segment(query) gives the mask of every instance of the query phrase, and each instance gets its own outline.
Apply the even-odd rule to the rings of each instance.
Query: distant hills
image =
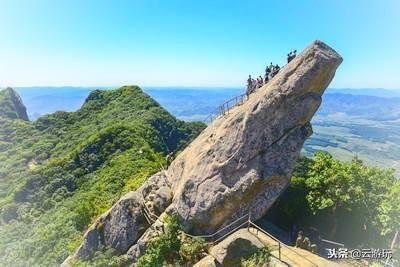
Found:
[[[325,93],[322,105],[313,121],[314,129],[314,135],[307,142],[303,152],[308,155],[320,150],[328,151],[340,159],[350,159],[356,154],[369,164],[395,168],[400,175],[400,90],[376,89],[336,89],[330,88]],[[173,87],[147,87],[145,91],[170,112],[182,120],[191,121],[201,121],[209,114],[215,111],[220,104],[229,99],[242,93],[245,89],[239,88],[195,88]],[[69,111],[74,111],[81,107],[85,99],[94,88],[88,87],[32,87],[28,88],[17,88],[26,106],[29,117],[34,120],[45,114],[53,113],[58,110]]]
[[[243,93],[244,89],[240,88],[226,88],[162,87],[147,87],[143,89],[147,92],[175,115],[186,120],[200,120],[215,109],[220,104],[224,101],[239,94]],[[104,87],[100,88],[90,87],[17,87],[16,89],[23,99],[25,105],[26,105],[29,118],[34,120],[43,115],[52,113],[59,110],[66,111],[75,111],[83,104],[84,100],[93,89],[107,89]],[[361,96],[368,96],[386,98],[400,98],[400,90],[378,89],[336,89],[330,88],[326,91],[325,96],[332,94],[345,94],[347,98],[348,95]],[[372,98],[363,98],[363,101],[374,102]],[[186,103],[187,108],[182,109],[182,102]],[[351,101],[359,101],[358,97],[353,97]],[[381,99],[376,102],[382,102],[386,100]],[[359,110],[362,107],[355,107]],[[176,108],[177,104],[180,108]]]
[[[335,89],[332,88],[328,89],[327,93],[339,93],[357,95],[375,96],[380,97],[400,97],[400,89],[384,89],[380,88],[374,89],[375,88],[360,89],[344,89],[346,88],[340,89]]]

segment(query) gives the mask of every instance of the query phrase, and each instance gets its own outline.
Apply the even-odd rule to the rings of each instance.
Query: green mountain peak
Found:
[[[9,119],[0,116],[0,200],[0,257],[5,265],[25,264],[30,259],[29,265],[52,266],[60,264],[78,244],[84,230],[88,228],[95,218],[108,209],[125,193],[138,187],[152,174],[158,171],[166,164],[165,159],[167,154],[183,149],[206,125],[199,123],[188,123],[177,119],[168,112],[137,86],[125,86],[114,90],[95,90],[89,95],[81,108],[74,112],[58,112],[44,116],[33,122]],[[24,253],[30,249],[31,244],[36,244],[29,255]],[[47,238],[43,241],[43,232]]]
[[[0,116],[6,117],[12,119],[20,119],[28,121],[28,116],[26,110],[26,108],[23,103],[21,98],[17,92],[13,89],[9,87],[0,92]]]

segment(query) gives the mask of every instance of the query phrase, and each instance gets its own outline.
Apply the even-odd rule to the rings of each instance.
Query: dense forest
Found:
[[[79,110],[75,112],[59,112],[44,116],[33,122],[26,121],[15,109],[18,103],[9,99],[16,96],[11,90],[0,91],[0,266],[57,266],[80,245],[84,233],[97,216],[109,209],[123,194],[136,188],[152,174],[158,171],[165,162],[167,153],[180,151],[206,126],[201,123],[189,123],[177,120],[138,87],[126,86],[116,90],[93,91]],[[292,179],[292,184],[280,198],[270,212],[272,220],[280,226],[289,228],[295,224],[301,227],[317,227],[324,237],[343,242],[352,247],[388,246],[395,231],[400,229],[400,183],[391,170],[369,167],[356,157],[351,161],[340,161],[325,153],[317,153],[312,157],[300,157]],[[179,247],[177,257],[199,256],[192,251],[199,251],[199,241],[193,240],[189,245],[177,243],[176,238],[177,225],[170,232],[160,237],[140,262],[144,267],[162,261],[173,247]],[[124,263],[121,259],[112,257],[112,251],[106,251],[104,255],[100,255],[89,265],[108,266],[118,266]]]
[[[1,212],[0,235],[0,253],[1,265],[10,266],[54,266],[62,262],[81,243],[84,232],[97,216],[107,210],[125,193],[138,187],[146,178],[160,169],[168,153],[181,149],[205,127],[202,123],[188,123],[178,120],[172,116],[138,87],[125,86],[117,90],[103,91],[93,91],[86,100],[81,109],[75,112],[59,112],[42,117],[33,123],[17,118],[11,107],[8,95],[9,89],[1,92],[0,100],[4,100],[0,105],[0,122],[0,206]]]

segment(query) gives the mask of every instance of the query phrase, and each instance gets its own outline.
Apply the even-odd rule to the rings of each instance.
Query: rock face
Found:
[[[73,256],[80,259],[90,259],[95,252],[105,247],[110,247],[114,249],[117,254],[121,254],[126,253],[129,248],[136,243],[141,236],[145,233],[146,229],[152,229],[157,227],[149,228],[151,221],[146,218],[143,212],[143,203],[152,203],[149,199],[156,199],[156,205],[148,208],[156,215],[160,215],[157,209],[168,206],[171,202],[172,197],[168,190],[169,186],[164,173],[161,172],[154,175],[150,178],[136,191],[129,192],[122,198],[108,211],[99,218],[86,233],[84,241]]]
[[[134,261],[142,254],[149,239],[158,233],[160,221],[155,222],[150,228],[140,207],[146,202],[154,214],[175,214],[179,216],[185,230],[195,234],[210,234],[251,210],[252,219],[255,220],[263,216],[276,199],[290,183],[291,174],[304,142],[312,133],[310,121],[321,103],[321,96],[331,81],[342,59],[333,49],[320,41],[315,41],[287,65],[268,83],[251,95],[248,100],[217,119],[202,132],[172,163],[168,169],[153,176],[137,191],[129,193],[104,215],[95,224],[86,234],[84,242],[74,256],[85,259],[102,246],[110,246],[120,253],[126,253]]]
[[[227,237],[227,238],[215,246],[211,249],[210,253],[216,260],[219,263],[223,266],[240,266],[240,262],[241,258],[246,258],[255,253],[260,248],[264,247],[263,243],[254,235],[250,233],[247,229],[241,229]]]
[[[310,121],[321,103],[321,96],[331,81],[342,59],[336,52],[321,41],[315,41],[285,67],[268,83],[251,95],[245,103],[232,109],[227,115],[220,117],[200,134],[197,139],[176,158],[168,169],[168,176],[171,181],[174,194],[173,203],[169,209],[180,216],[187,230],[197,234],[211,233],[238,216],[243,216],[250,208],[254,219],[261,218],[289,183],[291,174],[304,142],[312,133]]]
[[[6,88],[6,89],[0,92],[0,116],[4,116],[13,119],[21,119],[27,121],[29,120],[27,115],[26,108],[23,103],[21,98],[17,92],[14,89],[10,88]]]

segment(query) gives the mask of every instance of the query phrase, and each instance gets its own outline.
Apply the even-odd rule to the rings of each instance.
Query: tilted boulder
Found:
[[[159,233],[162,223],[158,219],[150,228],[143,213],[143,205],[149,206],[152,213],[159,215],[166,209],[162,216],[166,214],[175,214],[179,216],[185,230],[195,234],[210,234],[250,211],[253,220],[262,217],[290,182],[292,171],[305,141],[312,133],[310,121],[321,103],[321,96],[331,81],[342,59],[333,49],[320,41],[315,41],[287,65],[268,83],[249,96],[249,99],[218,118],[203,131],[171,164],[167,171],[163,171],[150,177],[148,181],[135,192],[129,193],[116,204],[89,229],[81,246],[75,254],[76,258],[87,259],[96,251],[105,246],[114,248],[118,254],[126,253],[133,262],[145,251],[148,241]]]
[[[171,182],[174,195],[173,202],[169,210],[180,216],[187,230],[197,234],[213,233],[222,226],[251,210],[251,214],[254,219],[262,217],[289,183],[294,166],[305,141],[312,133],[310,121],[321,103],[321,96],[331,81],[342,59],[335,51],[321,41],[315,41],[287,65],[268,83],[249,96],[248,100],[232,109],[225,115],[218,118],[195,139],[172,163],[168,170],[168,176]]]

